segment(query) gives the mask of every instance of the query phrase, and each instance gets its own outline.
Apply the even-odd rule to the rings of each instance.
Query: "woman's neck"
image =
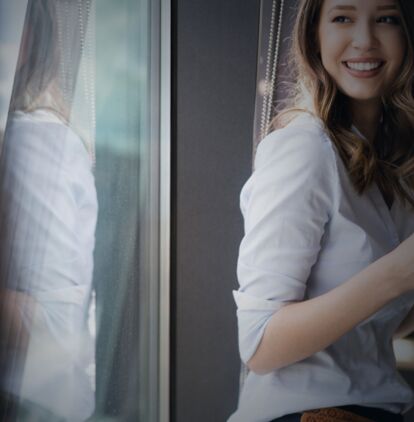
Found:
[[[360,101],[351,103],[351,110],[352,122],[357,128],[368,140],[373,141],[375,139],[378,129],[382,114],[382,105],[380,101],[374,100],[376,101]]]

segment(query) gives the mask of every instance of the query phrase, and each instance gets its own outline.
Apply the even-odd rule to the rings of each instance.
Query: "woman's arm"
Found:
[[[36,305],[34,300],[27,294],[9,289],[0,288],[0,342],[2,351],[6,350],[10,348],[21,350],[26,350],[30,334],[30,327],[26,325],[31,322],[23,319],[23,314],[30,318],[34,311]]]
[[[414,288],[414,235],[395,249],[336,287],[324,294],[305,301],[307,284],[312,268],[319,258],[327,225],[338,207],[341,194],[337,159],[330,143],[325,141],[323,133],[311,122],[304,121],[276,132],[260,143],[257,151],[254,173],[242,190],[241,202],[245,225],[245,235],[239,248],[238,273],[240,288],[235,297],[238,308],[239,338],[240,353],[243,361],[255,372],[263,374],[303,359],[329,346],[354,327],[374,314],[398,296]],[[351,253],[353,237],[344,232],[341,238],[344,244],[336,250],[336,254]]]
[[[390,253],[375,262],[343,284],[320,296],[302,302],[286,305],[274,314],[267,326],[261,341],[254,355],[248,362],[248,366],[253,372],[264,374],[303,359],[325,348],[337,340],[355,326],[366,319],[379,310],[386,304],[414,287],[414,267],[412,255],[414,248],[414,234]],[[402,325],[398,331],[403,333],[408,326],[412,327],[414,316],[412,311],[409,318]]]

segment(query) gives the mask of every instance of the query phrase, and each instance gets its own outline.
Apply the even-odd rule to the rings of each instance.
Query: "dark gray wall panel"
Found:
[[[174,59],[173,68],[173,81],[175,85],[173,124],[175,162],[173,168],[174,195],[172,290],[173,318],[172,322],[173,346],[172,412],[173,420],[181,422],[219,422],[225,420],[236,406],[238,391],[239,362],[235,308],[231,291],[237,286],[236,271],[237,250],[244,230],[238,204],[240,189],[250,174],[258,34],[259,0],[177,0],[173,2],[175,33],[173,44]]]

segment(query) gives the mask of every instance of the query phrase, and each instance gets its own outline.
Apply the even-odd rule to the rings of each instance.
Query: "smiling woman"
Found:
[[[320,53],[323,66],[340,91],[349,98],[350,110],[354,124],[371,140],[375,137],[377,129],[377,122],[382,113],[382,105],[381,98],[388,94],[401,69],[406,50],[406,38],[401,23],[400,13],[396,4],[376,4],[376,2],[360,2],[355,6],[338,5],[336,1],[325,1],[321,10],[318,34]]]
[[[397,372],[391,339],[413,332],[414,278],[414,151],[411,138],[414,128],[413,37],[410,29],[414,16],[403,0],[301,0],[296,15],[292,53],[296,82],[290,96],[290,104],[275,117],[272,124],[274,129],[258,146],[253,173],[241,191],[241,207],[245,222],[245,234],[240,247],[237,271],[240,287],[234,294],[238,312],[240,355],[250,370],[242,390],[237,411],[229,418],[230,422],[245,421],[403,421],[403,415],[414,404],[414,393]]]

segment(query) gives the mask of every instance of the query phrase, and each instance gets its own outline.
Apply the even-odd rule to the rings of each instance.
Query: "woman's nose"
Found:
[[[361,23],[354,28],[353,35],[352,46],[360,50],[368,50],[372,49],[376,47],[378,43],[374,27],[369,23]]]

